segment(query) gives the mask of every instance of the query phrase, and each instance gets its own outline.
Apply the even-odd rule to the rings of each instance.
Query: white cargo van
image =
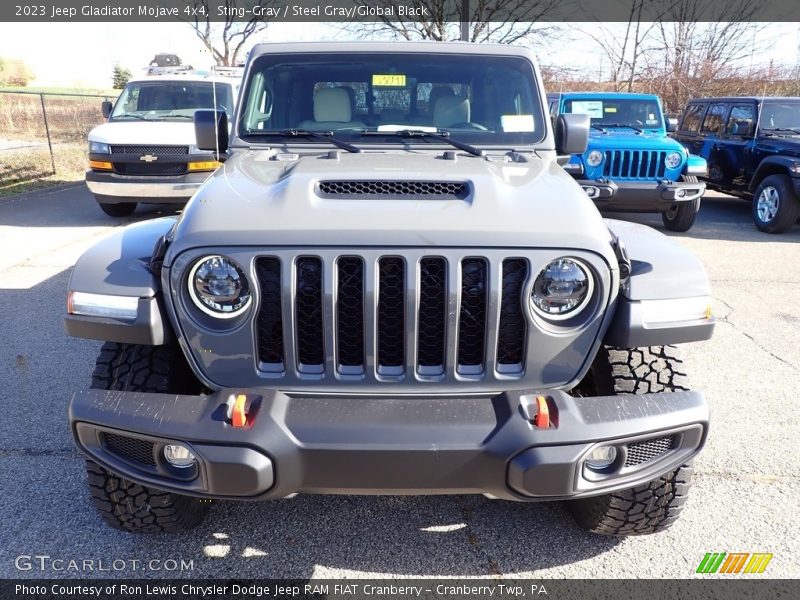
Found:
[[[129,81],[115,103],[103,102],[103,112],[108,121],[89,132],[89,168],[86,173],[86,183],[102,210],[110,216],[123,217],[133,213],[138,203],[185,203],[205,180],[219,165],[214,154],[196,149],[193,119],[195,110],[217,108],[232,116],[242,70],[230,68],[218,71],[200,72],[178,67],[157,69],[157,74]]]

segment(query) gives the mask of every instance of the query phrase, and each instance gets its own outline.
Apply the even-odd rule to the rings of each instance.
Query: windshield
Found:
[[[568,113],[587,114],[591,117],[591,125],[599,127],[631,126],[644,129],[660,129],[664,126],[660,107],[655,98],[637,99],[612,99],[574,98],[563,100],[563,112]]]
[[[760,118],[760,129],[765,130],[796,130],[800,133],[800,101],[785,100],[787,101],[765,101],[762,107]]]
[[[289,137],[281,135],[288,130],[332,131],[337,138],[362,143],[385,143],[408,144],[409,140],[395,134],[401,130],[448,131],[453,138],[473,144],[513,146],[537,143],[544,138],[545,130],[540,99],[531,63],[520,57],[467,55],[393,53],[327,53],[292,55],[265,55],[256,59],[251,70],[239,123],[239,136],[249,141],[260,141],[267,136]],[[414,143],[441,143],[430,137],[418,137]],[[304,143],[326,143],[306,137]]]
[[[147,120],[192,120],[196,109],[214,109],[214,87],[216,87],[216,107],[230,114],[233,106],[231,84],[204,82],[146,81],[148,82],[130,82],[125,88],[116,103],[111,116],[112,120],[140,119]]]

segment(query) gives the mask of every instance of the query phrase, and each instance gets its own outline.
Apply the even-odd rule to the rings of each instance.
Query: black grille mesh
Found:
[[[119,174],[126,175],[153,176],[165,176],[186,174],[187,170],[186,163],[161,163],[157,162],[145,163],[121,163],[113,162],[114,171]]]
[[[520,257],[503,260],[502,278],[501,311],[498,332],[497,363],[504,365],[519,365],[523,364],[526,323],[522,310],[522,292],[528,273],[528,262]]]
[[[256,259],[256,268],[260,289],[261,302],[257,319],[259,360],[263,363],[274,364],[282,364],[284,360],[283,329],[282,324],[281,273],[281,265],[279,259],[272,257],[264,257]]]
[[[465,258],[461,264],[462,273],[461,304],[459,327],[458,352],[458,363],[462,366],[482,366],[484,361],[484,351],[486,332],[487,300],[487,285],[488,271],[486,259],[481,258]]]
[[[669,451],[675,449],[677,445],[677,436],[673,435],[659,438],[655,438],[631,444],[627,447],[628,452],[624,467],[633,467],[655,459]]]
[[[142,145],[111,145],[110,149],[112,154],[127,154],[146,155],[161,156],[188,155],[189,151],[189,146],[164,146]]]
[[[384,257],[379,260],[379,283],[377,317],[378,321],[377,360],[379,367],[400,367],[404,364],[405,350],[405,261],[400,257]]]
[[[364,366],[364,354],[364,263],[360,257],[342,257],[337,260],[338,268],[337,299],[337,329],[338,361],[341,366]]]
[[[444,258],[433,257],[421,259],[420,264],[420,279],[418,325],[418,362],[421,367],[444,367],[445,359],[445,336],[447,313],[447,272],[446,263]]]
[[[453,198],[462,198],[466,196],[468,189],[466,184],[462,182],[456,182],[379,180],[374,181],[364,180],[345,180],[343,181],[323,181],[319,183],[319,193],[323,196],[365,196],[424,197]]]
[[[154,444],[149,441],[141,439],[109,433],[102,433],[102,441],[106,450],[128,461],[150,466],[156,466],[154,454]]]
[[[297,260],[296,269],[296,298],[297,346],[298,360],[303,365],[323,365],[324,359],[322,277],[322,263],[320,259],[315,257],[302,257]]]

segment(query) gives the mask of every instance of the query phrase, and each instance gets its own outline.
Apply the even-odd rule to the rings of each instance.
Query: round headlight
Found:
[[[241,268],[228,258],[218,255],[206,257],[198,261],[189,272],[188,285],[189,293],[196,306],[205,313],[217,318],[231,318],[239,314],[248,307],[251,300],[251,291],[246,277]]]
[[[601,164],[604,158],[603,153],[597,150],[592,150],[587,156],[587,164],[590,166],[595,167]]]
[[[575,259],[563,257],[551,262],[541,271],[534,282],[531,297],[531,303],[535,312],[549,319],[565,319],[571,317],[585,307],[591,297],[593,289],[593,280],[588,269]]]
[[[674,168],[678,167],[681,163],[683,159],[682,153],[676,152],[671,152],[666,155],[665,163],[668,168]]]

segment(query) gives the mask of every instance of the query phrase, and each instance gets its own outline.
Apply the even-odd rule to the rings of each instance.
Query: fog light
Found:
[[[686,191],[682,189],[678,189],[680,190],[676,190],[676,197],[678,198],[682,198],[686,196]]]
[[[192,467],[196,461],[196,457],[186,446],[179,444],[167,444],[163,451],[164,457],[169,464],[178,468],[185,468]]]
[[[601,471],[613,464],[617,457],[617,449],[613,446],[597,446],[588,454],[585,460],[586,467],[596,471]]]

